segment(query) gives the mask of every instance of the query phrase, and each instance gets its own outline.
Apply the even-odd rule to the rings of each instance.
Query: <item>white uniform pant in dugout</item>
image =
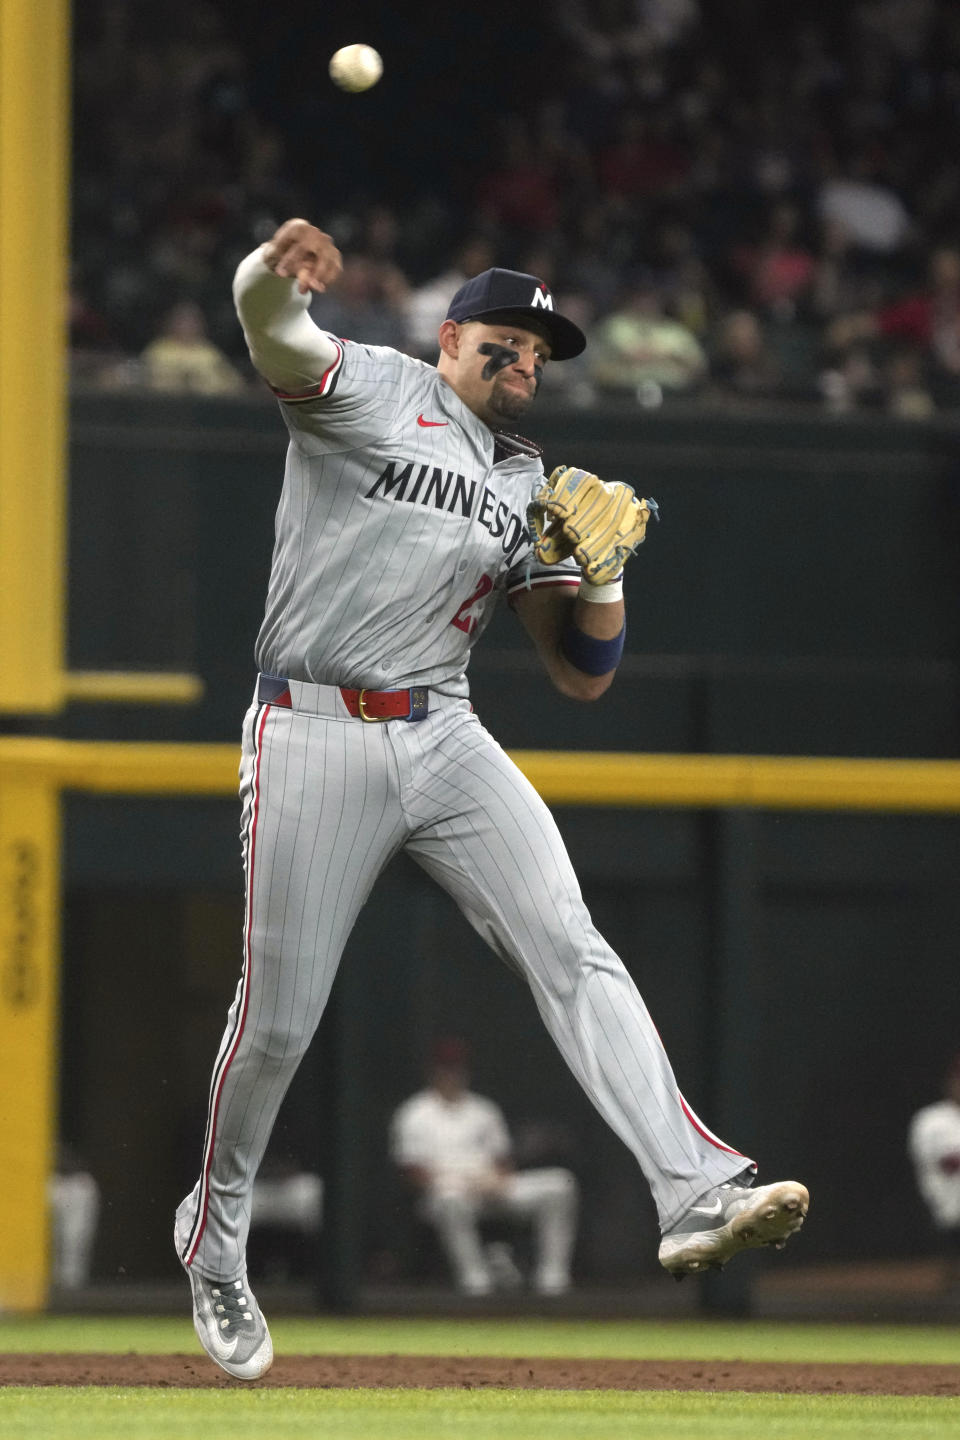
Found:
[[[744,1172],[753,1162],[712,1135],[684,1101],[653,1023],[628,972],[592,923],[555,821],[533,788],[472,712],[468,702],[430,694],[430,713],[422,720],[370,724],[350,716],[336,687],[290,682],[292,705],[254,704],[245,720],[241,780],[247,906],[243,971],[213,1072],[201,1179],[177,1211],[183,1260],[208,1278],[229,1282],[243,1274],[253,1182],[285,1092],[322,1016],[347,938],[380,872],[402,848],[450,894],[479,934],[525,978],[546,1027],[570,1069],[604,1119],[634,1154],[650,1186],[663,1229],[678,1220],[707,1189]]]
[[[575,1177],[563,1168],[540,1168],[506,1175],[494,1193],[477,1191],[461,1184],[440,1184],[423,1199],[421,1214],[434,1225],[452,1268],[459,1288],[467,1294],[481,1295],[491,1292],[497,1279],[496,1268],[482,1242],[480,1223],[493,1218],[533,1224],[535,1243],[533,1286],[542,1295],[560,1295],[568,1289],[578,1206],[578,1187]]]
[[[47,1184],[51,1223],[51,1280],[56,1287],[68,1289],[80,1288],[89,1283],[101,1205],[100,1187],[93,1176],[85,1171],[53,1175]]]

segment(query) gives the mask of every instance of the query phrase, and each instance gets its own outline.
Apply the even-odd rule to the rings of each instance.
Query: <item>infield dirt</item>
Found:
[[[281,1355],[256,1387],[345,1388],[453,1388],[670,1390],[893,1395],[960,1396],[960,1365],[703,1361],[570,1360],[557,1358],[517,1359],[380,1355],[306,1356]],[[199,1355],[34,1353],[0,1355],[0,1386],[147,1386],[185,1388],[212,1388],[250,1385],[232,1379]]]

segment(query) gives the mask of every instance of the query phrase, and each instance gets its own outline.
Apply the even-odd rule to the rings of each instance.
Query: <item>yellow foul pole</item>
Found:
[[[45,1304],[49,1272],[47,1182],[52,1166],[56,1104],[55,1026],[57,1013],[59,926],[59,790],[47,777],[29,775],[22,778],[3,777],[0,788],[0,1130],[0,1312],[37,1310]]]
[[[69,0],[0,0],[0,713],[47,714],[62,709],[64,695],[65,456],[68,166]]]
[[[69,0],[0,0],[0,731],[3,716],[38,717],[59,711],[64,703],[65,491]],[[0,1177],[0,1310],[36,1310],[45,1304],[49,1274],[47,1188],[54,1142],[60,886],[59,789],[50,776],[7,774],[0,785]]]

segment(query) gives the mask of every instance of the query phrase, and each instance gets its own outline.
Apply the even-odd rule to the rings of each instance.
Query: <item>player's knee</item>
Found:
[[[430,1197],[429,1208],[432,1218],[439,1223],[473,1219],[475,1208],[466,1195],[455,1193],[444,1193]]]
[[[577,1207],[579,1199],[579,1187],[577,1179],[569,1170],[559,1168],[548,1171],[548,1184],[547,1195],[552,1204],[565,1210],[572,1210]]]
[[[279,1023],[269,1026],[258,1026],[256,1034],[251,1037],[250,1048],[260,1062],[280,1068],[289,1064],[298,1064],[308,1050],[313,1034],[313,1028],[302,1027],[292,1018],[288,1024]]]

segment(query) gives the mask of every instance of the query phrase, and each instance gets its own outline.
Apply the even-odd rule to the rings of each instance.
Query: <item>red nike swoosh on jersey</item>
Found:
[[[417,416],[417,424],[423,428],[445,426],[450,422],[438,422],[425,419],[422,413]]]

